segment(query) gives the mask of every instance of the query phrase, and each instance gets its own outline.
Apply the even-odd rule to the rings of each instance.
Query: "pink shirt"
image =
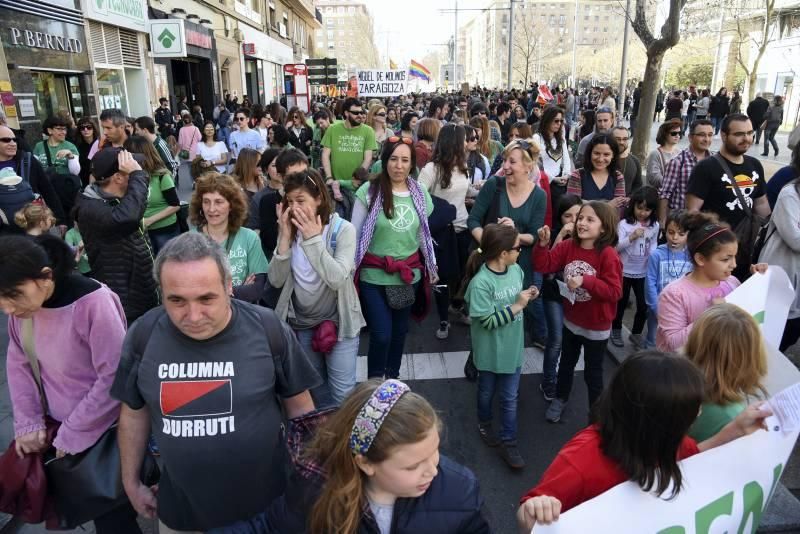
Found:
[[[687,275],[672,282],[666,286],[659,297],[658,304],[658,326],[656,340],[657,348],[664,351],[675,351],[684,345],[687,340],[694,321],[707,309],[711,306],[712,300],[718,298],[724,298],[741,284],[736,277],[731,276],[714,287],[708,288],[701,287],[696,284]]]
[[[194,124],[187,124],[189,125],[184,125],[180,128],[177,141],[181,150],[188,150],[190,155],[189,157],[189,161],[195,160],[197,146],[202,137],[200,131]]]
[[[120,403],[110,397],[109,392],[119,363],[122,345],[126,330],[126,321],[118,296],[104,285],[68,305],[58,308],[42,308],[33,315],[34,343],[40,365],[41,377],[51,416],[62,423],[53,442],[55,447],[71,454],[82,452],[91,446],[119,417]],[[15,437],[45,428],[39,392],[22,345],[21,320],[11,316],[8,320],[7,378],[13,411]]]

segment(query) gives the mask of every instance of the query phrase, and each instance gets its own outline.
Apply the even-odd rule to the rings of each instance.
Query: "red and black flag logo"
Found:
[[[162,415],[174,417],[191,417],[218,416],[232,413],[232,388],[230,379],[222,379],[218,380],[188,381],[178,381],[162,382],[160,396]]]

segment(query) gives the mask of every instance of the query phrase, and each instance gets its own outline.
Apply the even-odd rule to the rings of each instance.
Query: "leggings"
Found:
[[[622,296],[617,305],[617,313],[612,325],[613,330],[620,330],[622,327],[622,320],[630,294],[632,288],[636,299],[636,310],[632,332],[634,334],[641,334],[647,320],[647,306],[645,300],[645,278],[630,278],[624,276]]]

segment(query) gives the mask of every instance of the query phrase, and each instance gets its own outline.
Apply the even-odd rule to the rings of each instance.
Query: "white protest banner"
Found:
[[[774,490],[798,436],[798,432],[775,431],[776,419],[772,416],[766,420],[771,431],[762,430],[679,462],[684,479],[684,487],[676,498],[669,501],[644,492],[634,482],[625,482],[561,515],[558,521],[548,526],[538,525],[533,528],[533,534],[570,534],[591,532],[622,534],[690,534],[755,533],[763,512]]]
[[[407,93],[406,89],[408,76],[407,70],[393,69],[379,70],[357,70],[358,94],[359,97],[384,97],[401,96]]]
[[[795,365],[784,356],[778,349],[790,307],[795,297],[795,291],[785,271],[779,266],[770,266],[764,274],[756,273],[739,287],[727,296],[725,300],[744,309],[753,316],[760,325],[767,345],[768,359],[768,372],[763,382],[768,393],[772,395],[795,383],[800,382],[800,372]]]

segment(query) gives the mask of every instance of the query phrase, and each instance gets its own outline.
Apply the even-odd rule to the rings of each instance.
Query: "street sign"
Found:
[[[149,20],[149,32],[151,47],[151,57],[171,58],[186,57],[187,55],[184,20],[180,19]]]
[[[314,86],[325,85],[331,85],[336,84],[338,74],[337,67],[337,58],[317,58],[315,59],[306,59],[306,66],[308,67],[309,79],[309,84]]]

